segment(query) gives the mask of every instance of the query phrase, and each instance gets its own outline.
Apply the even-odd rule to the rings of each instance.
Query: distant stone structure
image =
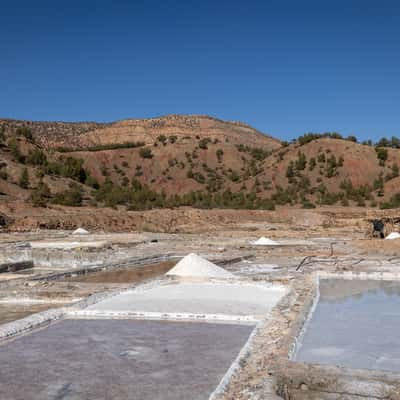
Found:
[[[373,231],[372,236],[374,237],[378,237],[382,239],[385,237],[384,232],[384,224],[382,220],[380,219],[374,219],[372,222],[373,227]]]

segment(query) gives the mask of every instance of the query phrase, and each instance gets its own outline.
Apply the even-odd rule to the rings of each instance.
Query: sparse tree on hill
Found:
[[[149,159],[153,158],[153,154],[150,148],[141,148],[139,152],[139,154],[142,158]]]
[[[18,183],[21,188],[27,189],[29,186],[29,176],[27,168],[24,168],[20,176]]]
[[[19,144],[16,138],[17,137],[12,137],[8,142],[8,146],[10,150],[10,152],[14,160],[18,162],[24,163],[25,161],[25,157],[21,152],[19,146]]]
[[[290,179],[294,177],[294,166],[293,161],[290,161],[287,167],[286,172],[286,176],[289,180]]]
[[[349,141],[353,141],[351,142],[357,143],[357,139],[356,136],[352,135],[348,136],[347,139]]]
[[[222,149],[217,149],[216,151],[216,155],[219,163],[223,162],[222,161],[223,155],[224,153]]]
[[[157,141],[162,143],[165,146],[167,143],[167,137],[164,135],[162,134],[157,137]]]
[[[315,157],[311,157],[309,163],[309,170],[311,171],[315,168],[316,164],[316,160]]]
[[[295,167],[297,171],[301,171],[305,169],[307,162],[307,160],[305,154],[299,151],[298,154],[298,159],[296,160]]]
[[[30,128],[24,126],[22,127],[17,128],[16,132],[17,136],[24,136],[26,139],[31,140],[33,139],[33,136],[31,131]]]
[[[30,199],[31,202],[34,207],[46,207],[47,204],[51,196],[51,193],[49,188],[47,184],[41,180],[40,181],[38,185],[32,192]]]
[[[380,147],[375,148],[375,149],[379,163],[380,166],[384,166],[386,159],[387,161],[388,156],[388,152],[386,148]]]
[[[5,129],[3,125],[1,128],[0,126],[0,143],[3,143],[5,140]]]

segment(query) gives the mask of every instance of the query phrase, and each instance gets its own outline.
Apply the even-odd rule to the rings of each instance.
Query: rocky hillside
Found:
[[[237,144],[244,143],[253,147],[261,147],[265,149],[274,149],[280,146],[280,141],[265,135],[248,125],[238,122],[229,122],[206,116],[174,115],[167,116],[158,118],[125,120],[112,123],[95,123],[91,122],[75,123],[53,122],[38,122],[7,120],[0,120],[0,126],[4,126],[6,130],[15,130],[22,126],[29,128],[36,143],[47,149],[79,150],[91,148],[98,146],[123,146],[130,143],[142,142],[146,145],[153,145],[159,136],[174,137],[176,143],[188,142],[192,140],[205,139],[215,142]]]
[[[305,207],[336,204],[381,207],[396,207],[400,205],[400,197],[397,193],[399,181],[400,149],[358,144],[353,138],[343,139],[338,134],[306,135],[288,145],[266,135],[243,123],[229,122],[205,116],[185,116],[173,115],[158,118],[120,121],[113,123],[77,123],[0,120],[0,198],[5,203],[19,202],[37,207],[50,207],[54,205],[126,207],[133,210],[160,207],[173,207],[185,205],[198,207],[249,208],[273,208],[277,205],[298,205]]]

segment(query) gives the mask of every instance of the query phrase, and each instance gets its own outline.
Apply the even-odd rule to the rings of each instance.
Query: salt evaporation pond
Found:
[[[302,341],[295,357],[296,361],[320,364],[330,364],[359,369],[382,370],[400,372],[400,282],[393,281],[328,279],[320,281],[320,299],[304,335]]]
[[[141,266],[133,266],[128,268],[124,268],[106,271],[92,272],[66,278],[71,281],[87,283],[134,283],[157,277],[171,269],[176,263],[171,261],[167,261],[156,264],[152,264]]]
[[[179,399],[206,400],[217,386],[247,340],[254,326],[238,325],[121,320],[64,320],[43,330],[36,331],[0,346],[0,357],[2,364],[0,371],[0,399],[51,400],[61,399],[88,400],[110,399],[117,400],[175,400]]]
[[[63,304],[45,303],[34,304],[18,303],[0,303],[0,324],[8,323],[28,316],[35,313],[47,310],[53,308],[61,307]]]
[[[282,286],[272,286],[252,284],[204,283],[200,284],[194,283],[175,283],[156,286],[142,290],[130,290],[104,300],[89,306],[80,312],[102,315],[104,313],[131,312],[150,313],[148,312],[165,313],[213,314],[244,316],[264,315],[270,311],[286,293],[286,288]]]

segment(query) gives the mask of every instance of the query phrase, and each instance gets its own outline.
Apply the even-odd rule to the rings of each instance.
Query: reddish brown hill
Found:
[[[133,178],[159,192],[163,189],[168,195],[188,193],[192,190],[206,190],[219,191],[229,188],[239,190],[240,177],[244,170],[260,166],[263,159],[281,146],[279,141],[245,124],[237,122],[229,122],[206,116],[187,116],[171,115],[165,117],[135,120],[128,120],[104,124],[90,123],[38,122],[7,120],[0,120],[0,128],[5,131],[5,144],[13,137],[16,137],[22,153],[26,155],[35,147],[40,148],[52,159],[71,157],[83,160],[85,169],[97,180],[101,183],[108,179],[119,185],[126,186]],[[10,154],[10,149],[3,145],[2,156],[8,165],[5,169],[9,179],[2,185],[4,193],[26,199],[29,195],[29,190],[22,190],[16,185],[25,165],[16,161]],[[59,190],[58,180],[57,176],[53,176],[49,184],[53,191]],[[31,187],[37,184],[35,167],[29,166],[32,170]],[[26,140],[20,133],[21,129],[28,129],[30,137]],[[148,151],[148,157],[142,152]]]
[[[181,196],[195,190],[203,192],[202,196],[219,196],[229,189],[235,193],[243,193],[244,197],[222,204],[242,208],[250,205],[254,206],[254,196],[260,199],[273,198],[276,204],[303,203],[305,199],[317,204],[335,204],[347,199],[350,204],[373,204],[388,200],[398,189],[398,167],[400,163],[400,149],[387,149],[386,160],[379,160],[375,148],[340,139],[322,138],[301,145],[297,142],[287,146],[243,123],[229,122],[206,116],[187,116],[171,115],[165,117],[137,120],[128,120],[111,123],[73,123],[0,120],[0,127],[4,136],[0,143],[0,157],[3,165],[0,169],[0,189],[3,201],[28,200],[33,190],[42,181],[48,185],[53,196],[62,191],[66,191],[77,179],[84,198],[83,204],[94,204],[93,199],[98,197],[93,189],[93,177],[102,186],[107,182],[114,182],[111,191],[130,190],[132,181],[138,181],[155,192]],[[91,180],[79,178],[79,174],[72,177],[70,169],[59,172],[68,157],[82,160],[85,173],[90,174]],[[47,157],[46,165],[31,164],[28,154],[34,150],[41,150]],[[29,185],[25,189],[19,183],[24,167],[29,169]],[[16,141],[24,161],[18,160],[11,148],[12,140]],[[353,186],[351,190],[342,186],[345,181],[351,181]],[[119,195],[119,204],[123,204],[125,192]],[[207,199],[207,206],[213,206],[217,201]],[[97,205],[104,206],[103,200],[98,200]],[[247,202],[246,194],[253,199]]]
[[[371,201],[375,200],[382,201],[389,198],[400,189],[395,185],[398,181],[396,169],[400,164],[400,150],[387,148],[387,159],[383,162],[379,160],[375,147],[364,145],[341,139],[321,138],[301,146],[296,143],[276,151],[266,159],[263,165],[263,172],[258,176],[258,180],[270,180],[270,193],[276,192],[277,187],[288,188],[295,186],[305,177],[309,182],[309,197],[315,200],[318,196],[314,195],[318,187],[324,186],[328,192],[335,193],[343,192],[343,181],[350,181],[354,187],[369,186],[371,190]],[[377,189],[377,181],[381,181],[383,185],[382,191]]]
[[[353,184],[356,186],[368,184],[372,185],[374,180],[379,177],[379,173],[388,174],[391,170],[391,166],[396,162],[400,167],[400,151],[392,149],[388,149],[388,158],[384,166],[380,166],[375,149],[371,146],[367,146],[344,140],[326,138],[322,138],[311,142],[303,146],[291,145],[282,151],[282,160],[277,153],[275,157],[267,159],[265,163],[265,169],[270,171],[272,180],[277,184],[285,186],[285,182],[287,182],[286,172],[290,161],[296,162],[299,156],[299,152],[304,154],[307,162],[305,168],[301,171],[304,175],[309,177],[312,185],[317,185],[320,179],[333,191],[338,190],[340,183],[345,179],[351,179]],[[338,160],[342,157],[343,161],[343,165],[337,167],[333,176],[328,177],[328,159],[333,156]],[[315,159],[316,163],[315,167],[311,169],[310,164],[311,157]],[[320,155],[320,160],[324,158],[326,161],[317,161]]]

